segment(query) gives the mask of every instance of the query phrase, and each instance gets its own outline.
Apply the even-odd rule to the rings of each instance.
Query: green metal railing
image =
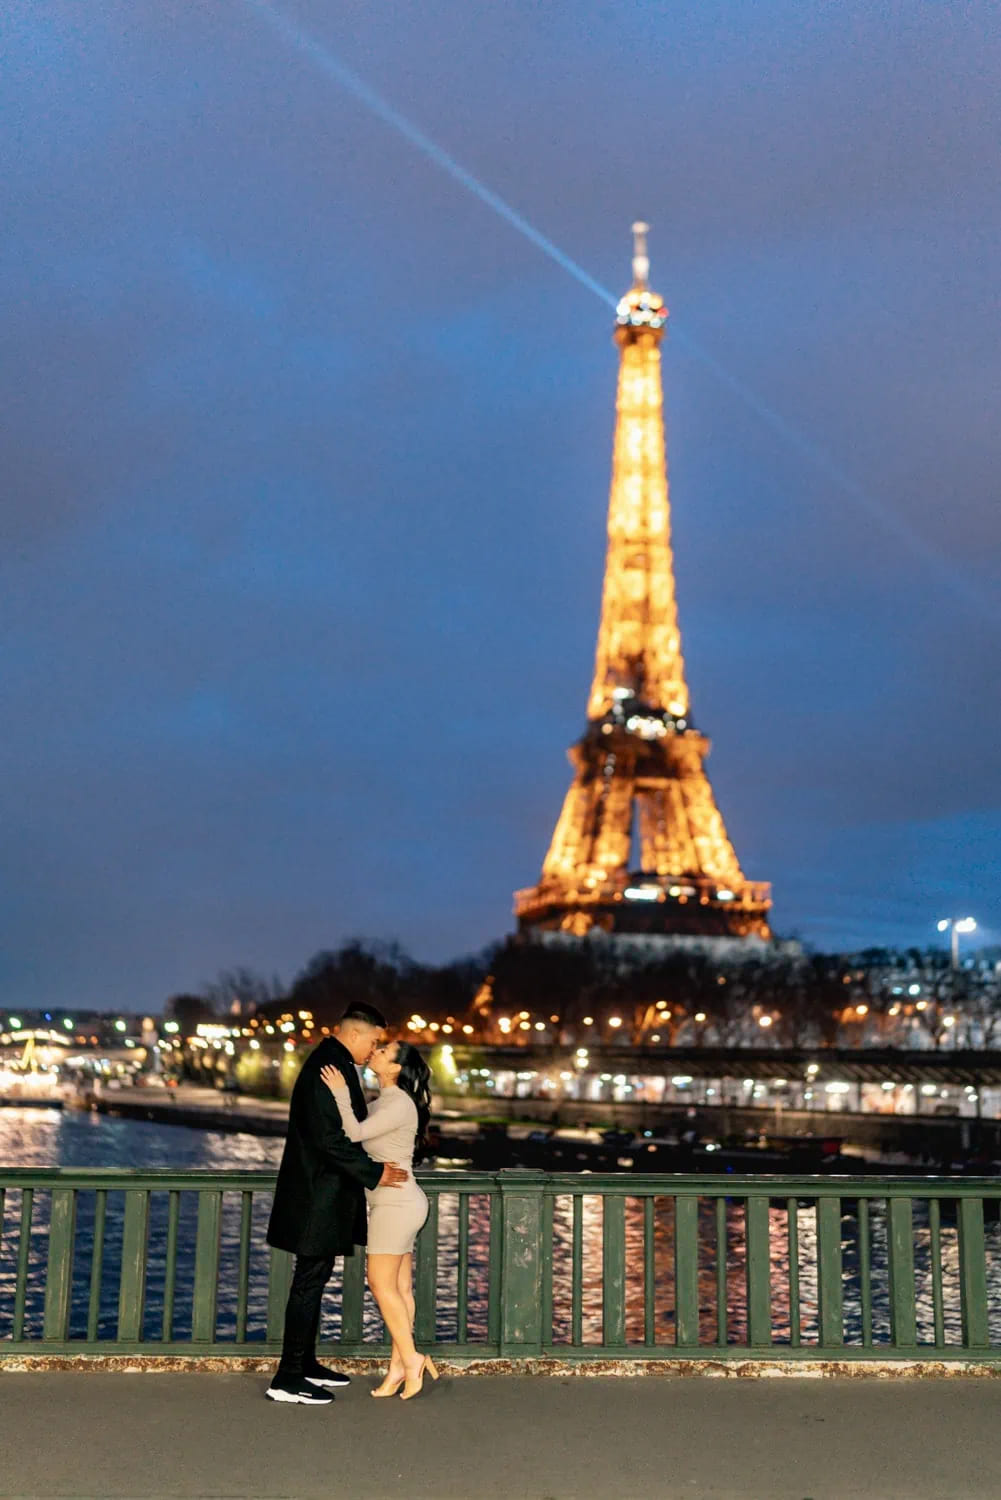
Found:
[[[416,1255],[417,1342],[458,1358],[558,1356],[573,1359],[737,1358],[998,1360],[1001,1351],[1001,1184],[987,1179],[603,1175],[503,1171],[422,1173],[432,1207]],[[0,1358],[30,1354],[273,1355],[279,1347],[292,1258],[263,1243],[274,1174],[243,1171],[0,1170]],[[320,1336],[343,1356],[380,1355],[385,1349],[383,1328],[364,1286],[364,1257],[346,1259]]]

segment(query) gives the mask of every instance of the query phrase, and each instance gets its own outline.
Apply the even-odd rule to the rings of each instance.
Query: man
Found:
[[[334,1399],[330,1389],[349,1384],[349,1377],[318,1364],[315,1349],[323,1293],[337,1256],[353,1254],[354,1246],[367,1243],[367,1212],[363,1189],[380,1185],[399,1186],[408,1179],[405,1171],[393,1164],[375,1163],[359,1144],[351,1144],[344,1132],[336,1102],[319,1075],[328,1062],[339,1069],[348,1083],[353,1111],[360,1121],[368,1114],[356,1068],[367,1064],[386,1026],[379,1011],[358,1002],[348,1008],[331,1037],[320,1042],[307,1057],[291,1095],[287,1137],[279,1171],[267,1235],[269,1245],[294,1253],[296,1259],[286,1314],[281,1362],[265,1395],[274,1400],[311,1405],[327,1405]]]

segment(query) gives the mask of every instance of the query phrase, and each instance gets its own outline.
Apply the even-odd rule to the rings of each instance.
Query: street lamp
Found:
[[[950,931],[951,935],[951,963],[954,970],[959,969],[959,945],[958,941],[960,933],[970,933],[976,930],[977,924],[974,918],[969,916],[961,918],[948,918],[940,919],[937,924],[937,930],[941,932]]]

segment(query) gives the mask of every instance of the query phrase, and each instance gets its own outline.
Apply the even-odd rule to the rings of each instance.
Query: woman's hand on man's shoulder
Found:
[[[321,1079],[331,1092],[347,1086],[347,1082],[340,1070],[332,1064],[328,1064],[321,1068]]]

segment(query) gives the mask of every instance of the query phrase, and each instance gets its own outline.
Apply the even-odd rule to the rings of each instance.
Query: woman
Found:
[[[439,1376],[431,1357],[418,1354],[413,1341],[414,1297],[411,1283],[414,1242],[428,1215],[428,1199],[413,1177],[412,1166],[415,1147],[423,1147],[430,1118],[430,1070],[416,1048],[407,1043],[390,1041],[373,1052],[369,1066],[380,1083],[380,1093],[364,1121],[359,1121],[353,1111],[346,1079],[334,1065],[322,1068],[321,1077],[334,1096],[346,1135],[352,1142],[361,1142],[374,1161],[395,1163],[407,1170],[408,1179],[401,1187],[365,1189],[369,1207],[367,1258],[368,1281],[393,1342],[390,1367],[381,1385],[371,1393],[376,1397],[392,1397],[404,1386],[401,1399],[408,1400],[421,1393],[425,1371],[434,1380]]]

